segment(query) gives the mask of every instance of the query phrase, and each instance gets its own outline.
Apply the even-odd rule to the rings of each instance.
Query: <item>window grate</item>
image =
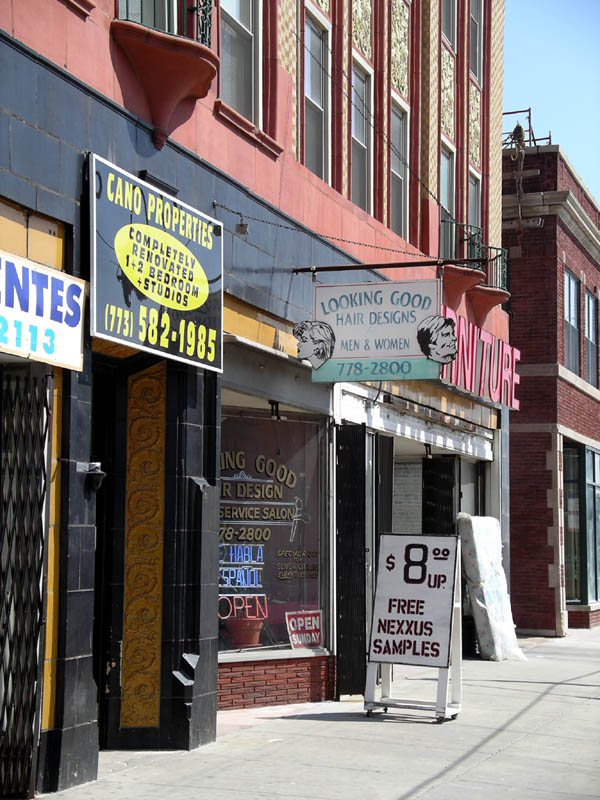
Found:
[[[7,797],[29,792],[34,749],[34,724],[36,712],[39,638],[42,614],[42,581],[46,471],[45,455],[48,426],[48,379],[7,372],[2,375],[1,411],[0,530],[1,587],[0,606],[0,796]]]

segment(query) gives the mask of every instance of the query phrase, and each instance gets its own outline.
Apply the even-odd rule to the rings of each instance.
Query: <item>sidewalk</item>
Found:
[[[114,796],[120,800],[175,800],[195,798],[214,800],[403,800],[414,797],[429,800],[513,800],[536,800],[592,798],[600,797],[600,630],[572,630],[565,639],[528,638],[519,640],[528,661],[493,662],[474,660],[463,661],[463,704],[458,719],[440,724],[423,712],[406,712],[400,709],[367,717],[360,696],[343,701],[218,712],[218,741],[191,752],[101,752],[99,781],[43,797],[55,800],[97,800]],[[424,700],[435,699],[437,671],[396,666],[393,696]]]

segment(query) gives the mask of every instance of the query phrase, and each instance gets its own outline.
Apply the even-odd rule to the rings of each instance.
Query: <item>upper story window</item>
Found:
[[[260,23],[262,7],[262,0],[220,0],[221,14],[220,93],[222,100],[259,128],[262,128],[262,105],[261,101],[262,71],[262,43],[261,39],[262,27]]]
[[[482,77],[483,26],[483,0],[470,0],[470,55],[469,64],[471,72],[476,79],[481,83]]]
[[[398,104],[393,102],[391,108],[391,145],[390,168],[390,226],[395,233],[406,238],[407,218],[407,114]]]
[[[471,227],[481,228],[481,181],[476,175],[470,172],[469,177],[468,215],[468,222]]]
[[[579,374],[580,368],[579,335],[579,283],[575,276],[567,270],[564,271],[564,301],[565,355],[565,366],[575,374]]]
[[[442,0],[442,32],[446,39],[453,49],[456,49],[456,0]]]
[[[442,144],[440,158],[440,192],[441,214],[440,249],[440,257],[445,258],[453,258],[455,254],[455,237],[454,214],[455,192],[455,169],[454,152],[448,147]]]
[[[598,386],[598,339],[597,335],[598,327],[598,303],[596,297],[590,292],[586,290],[585,295],[585,331],[584,331],[586,350],[586,380],[591,384],[596,387]]]
[[[304,162],[306,167],[322,179],[329,180],[329,96],[330,90],[328,72],[328,30],[321,26],[312,17],[307,15],[305,20],[304,43]]]
[[[371,121],[371,76],[355,62],[352,71],[352,141],[351,200],[366,211],[371,211],[371,195],[372,171],[371,162],[372,154]]]

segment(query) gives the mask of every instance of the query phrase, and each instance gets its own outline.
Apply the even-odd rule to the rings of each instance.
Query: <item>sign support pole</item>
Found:
[[[377,688],[378,662],[368,661],[364,701],[364,706],[367,716],[371,716],[374,709],[382,707],[386,714],[389,708],[400,708],[418,711],[433,711],[438,723],[457,717],[461,709],[462,699],[462,629],[460,543],[457,539],[457,544],[451,616],[450,662],[448,667],[438,667],[437,695],[435,701],[431,701],[405,698],[396,698],[392,696],[392,662],[381,662],[381,681],[378,693]]]

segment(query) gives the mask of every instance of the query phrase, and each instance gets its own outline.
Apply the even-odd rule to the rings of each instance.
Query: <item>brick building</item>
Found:
[[[409,523],[411,532],[452,532],[457,511],[497,515],[508,543],[508,409],[518,407],[516,352],[508,343],[506,260],[501,244],[501,114],[504,4],[502,0],[204,0],[194,5],[180,0],[4,0],[0,5],[0,300],[11,340],[0,339],[2,386],[2,574],[10,576],[0,610],[3,635],[0,663],[1,794],[62,788],[95,778],[99,748],[192,748],[215,739],[217,709],[330,698],[362,691],[378,535]],[[375,361],[368,381],[325,379],[299,351],[298,324],[313,321],[315,287],[366,284],[365,298],[391,281],[425,281],[457,339],[458,358],[443,370],[421,350],[412,362],[401,352]],[[319,645],[294,648],[286,622],[288,613],[322,614]],[[344,343],[352,378],[361,377],[350,337]],[[37,419],[35,443],[25,437],[28,419]],[[381,335],[386,350],[402,338]]]
[[[511,509],[511,596],[514,618],[519,631],[565,636],[569,627],[589,627],[600,624],[600,394],[598,380],[598,299],[600,283],[600,209],[558,145],[526,145],[522,165],[513,146],[503,152],[503,242],[510,256],[511,338],[520,353],[520,411],[510,425]]]

